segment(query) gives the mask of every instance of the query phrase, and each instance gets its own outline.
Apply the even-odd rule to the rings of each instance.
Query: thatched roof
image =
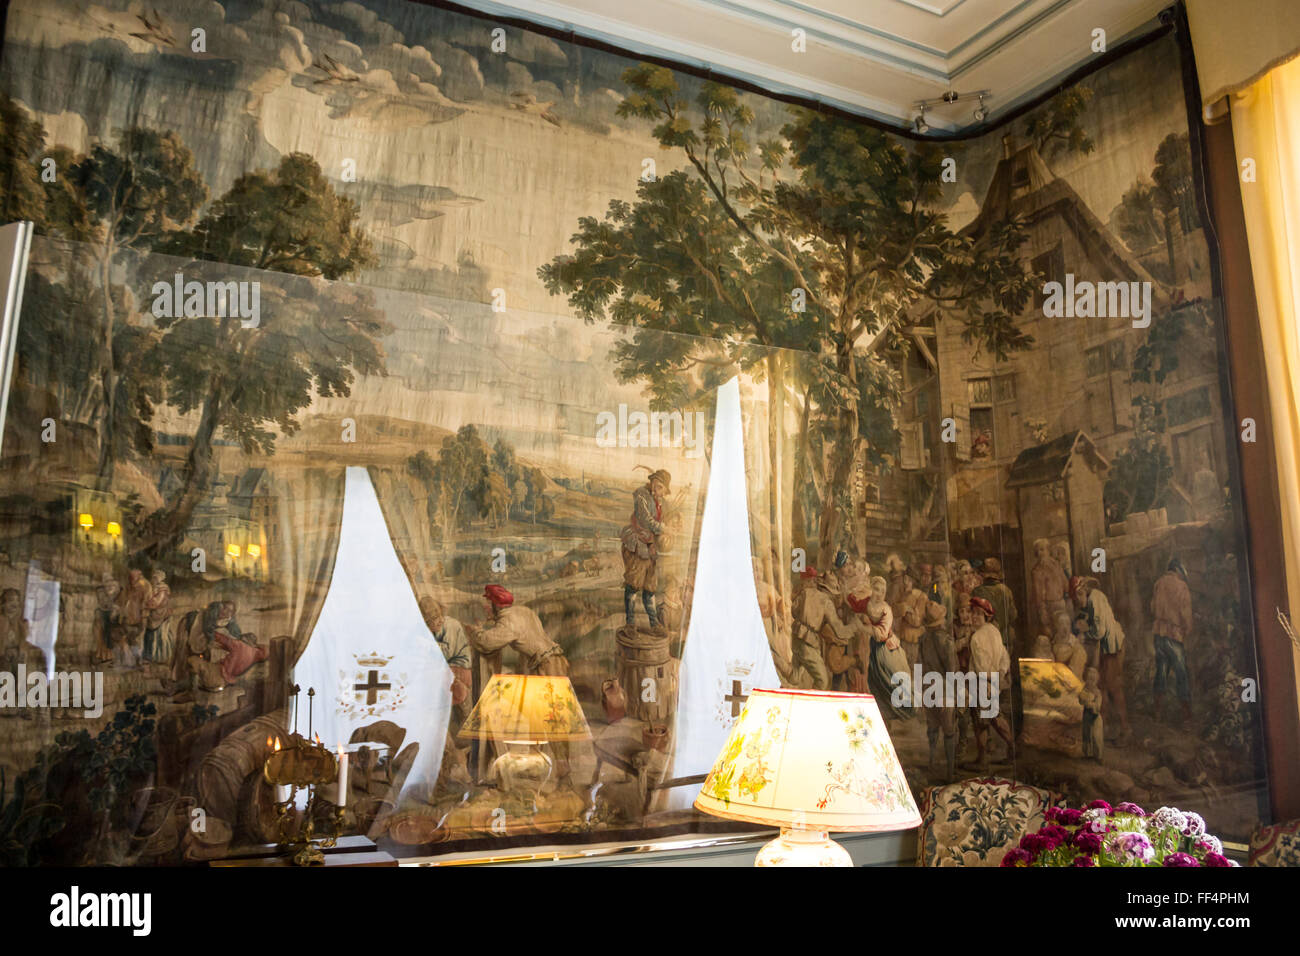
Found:
[[[1011,488],[1035,486],[1063,479],[1070,462],[1077,456],[1081,457],[1093,472],[1103,473],[1109,469],[1110,463],[1097,450],[1090,438],[1083,431],[1075,430],[1066,433],[1048,442],[1027,448],[1020,452],[1011,468],[1006,487]]]

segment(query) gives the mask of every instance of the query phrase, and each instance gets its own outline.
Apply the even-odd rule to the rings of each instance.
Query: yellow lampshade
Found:
[[[873,696],[783,689],[752,691],[694,804],[698,809],[721,817],[769,825],[832,831],[883,831],[909,829],[920,825],[919,813]]]
[[[88,513],[81,513],[79,516],[79,525],[84,529],[88,530],[94,526],[94,520],[92,515]]]
[[[590,739],[591,734],[569,678],[539,675],[496,674],[492,676],[458,734],[461,739],[538,742],[553,741],[573,741]]]
[[[237,544],[229,544],[226,549],[227,554],[233,558],[238,558],[241,554],[241,547]]]
[[[121,535],[121,527],[119,523],[115,521],[108,521],[106,528],[108,534],[115,537]]]
[[[250,557],[257,558],[261,556],[261,549],[259,545],[255,544],[249,544],[247,547],[247,553]]]

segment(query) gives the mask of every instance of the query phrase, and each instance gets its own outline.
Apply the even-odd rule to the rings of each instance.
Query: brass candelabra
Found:
[[[278,738],[267,741],[272,752],[264,764],[263,778],[275,788],[279,848],[292,853],[293,864],[301,866],[324,864],[323,850],[336,846],[343,825],[344,807],[336,805],[330,819],[332,832],[317,839],[315,829],[319,786],[338,782],[338,763],[333,753],[318,740],[306,739],[294,733],[283,746]],[[306,790],[307,799],[301,824],[295,828],[291,811],[295,805],[299,790]]]

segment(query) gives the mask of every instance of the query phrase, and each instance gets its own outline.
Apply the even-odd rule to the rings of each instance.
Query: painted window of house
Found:
[[[1085,350],[1085,369],[1087,377],[1092,378],[1104,375],[1107,371],[1105,347],[1098,346]]]
[[[1208,385],[1169,398],[1166,403],[1166,415],[1168,423],[1175,426],[1210,416],[1212,409]]]
[[[1093,347],[1085,350],[1085,369],[1087,377],[1091,378],[1103,376],[1109,372],[1124,372],[1129,370],[1126,360],[1126,346],[1123,338],[1116,338],[1105,344]]]
[[[1034,307],[1036,311],[1041,311],[1045,297],[1042,286],[1049,282],[1063,282],[1065,275],[1065,266],[1062,246],[1058,245],[1031,260],[1031,267],[1034,272],[1042,274],[1041,284],[1036,287],[1034,294]]]

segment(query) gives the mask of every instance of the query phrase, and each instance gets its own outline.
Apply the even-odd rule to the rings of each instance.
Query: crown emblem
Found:
[[[730,660],[726,662],[726,671],[729,676],[748,676],[754,668],[754,664],[750,662],[741,660]]]
[[[391,655],[385,656],[371,650],[368,654],[358,655],[353,655],[359,667],[375,669],[385,667],[393,657]]]

